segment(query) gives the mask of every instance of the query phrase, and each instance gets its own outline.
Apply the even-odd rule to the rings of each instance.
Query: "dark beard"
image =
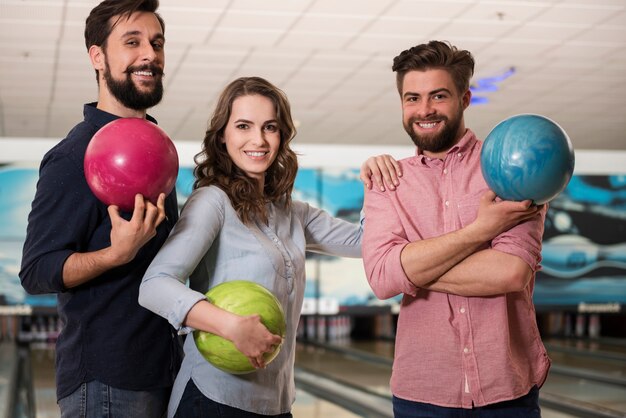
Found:
[[[138,67],[129,67],[125,73],[126,77],[120,81],[116,80],[112,77],[108,61],[105,64],[105,70],[103,76],[107,84],[109,90],[114,97],[127,108],[140,111],[153,107],[161,101],[163,95],[162,72],[159,68],[153,65],[146,65]],[[145,93],[138,90],[131,78],[131,72],[141,70],[151,71],[156,76],[153,90],[149,92]]]
[[[442,120],[446,122],[444,128],[439,134],[431,135],[418,135],[413,128],[414,123],[418,121],[423,122],[428,122],[428,119],[423,120],[414,117],[409,120],[408,125],[404,123],[404,128],[416,146],[422,151],[428,151],[434,153],[438,153],[450,149],[457,141],[457,135],[461,122],[461,118],[456,118],[450,122],[450,119],[445,117],[437,116],[436,120]]]

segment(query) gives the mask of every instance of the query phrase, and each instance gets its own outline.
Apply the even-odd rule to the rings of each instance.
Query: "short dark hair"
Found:
[[[86,20],[86,24],[84,34],[87,51],[93,45],[99,46],[104,48],[111,32],[117,22],[111,22],[111,18],[115,16],[124,17],[130,17],[131,14],[138,11],[151,12],[155,14],[161,26],[163,33],[165,32],[165,27],[163,19],[156,11],[159,5],[159,0],[104,0],[99,5],[92,9]]]
[[[473,76],[475,63],[472,54],[466,50],[460,50],[456,47],[445,41],[437,41],[433,40],[425,44],[418,45],[404,51],[394,58],[393,62],[392,69],[396,74],[396,82],[399,93],[402,94],[403,79],[406,73],[410,71],[424,71],[430,69],[444,69],[451,75],[460,95],[464,93],[469,89],[471,76]]]

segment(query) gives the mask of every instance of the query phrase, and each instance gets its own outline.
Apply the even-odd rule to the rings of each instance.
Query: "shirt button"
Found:
[[[446,170],[445,168],[443,171],[444,174],[447,174],[448,172],[447,168]]]
[[[457,155],[458,157],[462,157],[462,153],[458,153]]]
[[[468,349],[467,347],[463,349],[463,351],[466,355],[467,354],[470,352],[469,347]]]
[[[444,202],[446,207],[449,206],[449,201],[445,200],[447,201]]]
[[[460,313],[464,314],[465,312],[465,308],[460,308]]]

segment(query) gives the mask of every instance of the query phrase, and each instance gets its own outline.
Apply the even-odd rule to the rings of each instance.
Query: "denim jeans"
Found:
[[[482,407],[478,407],[471,409],[440,407],[431,404],[409,401],[393,396],[393,409],[395,418],[541,418],[541,413],[538,400],[539,390],[535,385],[528,394],[516,399],[493,404]]]
[[[168,402],[171,389],[162,389],[151,391],[138,391],[117,389],[97,381],[92,381],[80,385],[76,391],[58,401],[61,412],[61,418],[99,418],[103,417],[112,418],[161,418],[166,416]]]
[[[190,378],[187,384],[176,412],[175,418],[208,417],[215,418],[293,418],[292,414],[288,413],[272,416],[256,414],[215,402],[202,394]]]

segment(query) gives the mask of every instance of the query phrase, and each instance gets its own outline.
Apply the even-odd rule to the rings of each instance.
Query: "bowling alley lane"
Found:
[[[39,418],[59,418],[60,414],[56,402],[54,360],[54,345],[33,344],[27,352],[29,357],[29,368],[32,372],[33,397],[35,405],[32,416],[28,410],[17,410],[14,415],[6,418],[34,417]],[[297,387],[296,401],[292,410],[294,417],[301,418],[356,418],[360,416],[338,405],[334,404]],[[5,346],[6,350],[2,351],[3,356],[14,355],[11,349]],[[13,363],[6,361],[2,363],[7,366]],[[0,385],[0,395],[4,386]],[[16,357],[13,362],[18,362]]]
[[[626,350],[621,351],[612,344],[595,343],[595,351],[600,353],[611,352],[615,354],[608,359],[595,355],[585,347],[581,346],[566,355],[556,349],[549,352],[553,362],[553,367],[549,376],[541,391],[541,403],[544,418],[587,416],[608,417],[626,417],[626,386],[621,378],[626,368],[626,359],[620,357],[626,354]],[[393,353],[393,342],[385,340],[366,340],[360,341],[346,339],[330,343],[311,341],[302,341],[297,349],[296,366],[350,385],[362,387],[367,392],[390,395],[388,384],[390,376]],[[551,344],[558,347],[572,345],[573,343],[555,339]]]

